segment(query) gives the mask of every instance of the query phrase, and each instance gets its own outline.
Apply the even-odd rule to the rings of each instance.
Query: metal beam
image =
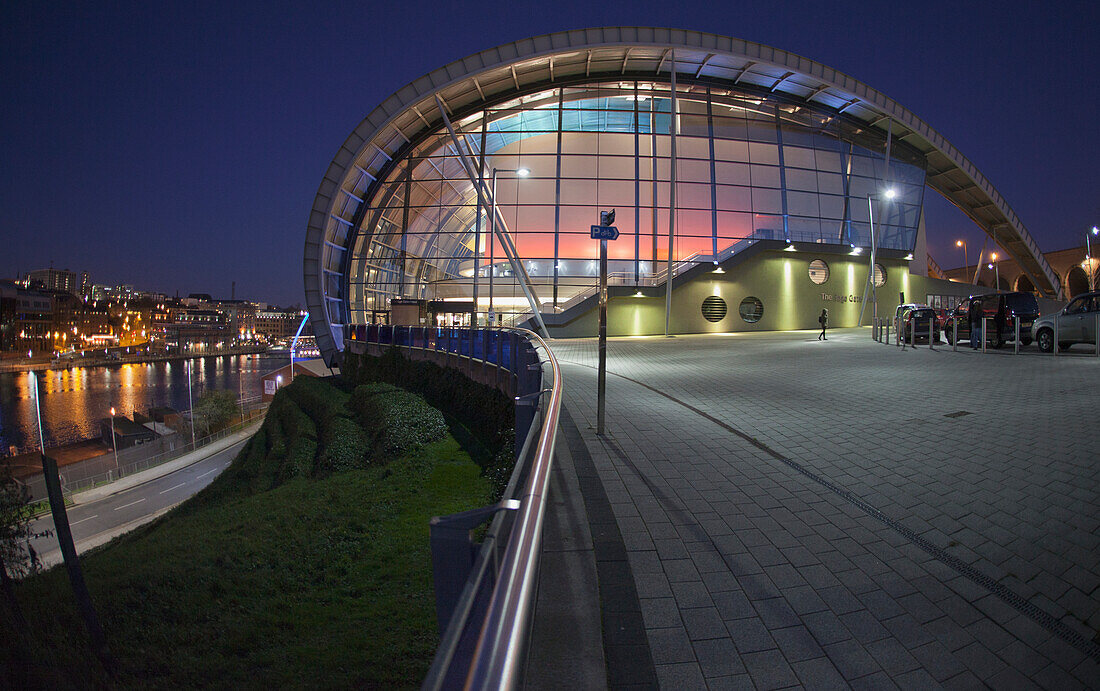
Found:
[[[520,284],[532,310],[533,317],[542,335],[549,338],[548,332],[542,317],[538,298],[529,276],[516,250],[506,226],[506,222],[499,206],[493,205],[496,210],[496,220],[500,225],[496,227],[496,234],[499,239],[515,275],[520,278]],[[452,124],[444,108],[444,104],[440,98],[438,105],[446,128],[453,142],[456,154],[472,184],[482,191],[483,198],[490,203],[493,201],[490,189],[479,183],[476,173],[463,150]]]

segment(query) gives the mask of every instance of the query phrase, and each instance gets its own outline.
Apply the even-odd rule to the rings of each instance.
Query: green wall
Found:
[[[671,333],[718,333],[738,331],[761,331],[819,329],[818,318],[823,307],[828,309],[830,327],[856,327],[869,264],[868,256],[806,251],[767,250],[738,262],[727,262],[723,267],[724,273],[703,272],[673,281]],[[614,296],[608,302],[608,334],[614,336],[664,334],[664,288],[647,288],[646,297]],[[919,288],[915,280],[922,278],[908,275],[908,261],[879,258],[878,262],[887,270],[886,284],[877,289],[880,316],[891,316],[898,303],[898,291],[905,291],[907,300],[925,298],[910,291]],[[592,309],[566,324],[549,328],[551,337],[591,337],[597,335],[597,309]],[[722,298],[727,304],[727,315],[718,322],[708,322],[701,314],[702,301],[711,294]],[[762,319],[749,324],[740,317],[739,304],[748,296],[759,298],[764,306]],[[824,260],[831,270],[828,280],[820,285],[813,283],[808,276],[808,264],[815,259]],[[863,324],[870,324],[870,298]]]

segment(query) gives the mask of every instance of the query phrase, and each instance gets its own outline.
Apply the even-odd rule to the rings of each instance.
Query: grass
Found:
[[[235,464],[253,465],[247,483],[230,471],[185,506],[81,558],[86,577],[120,671],[107,680],[88,647],[63,570],[58,568],[20,584],[17,592],[30,626],[30,687],[110,686],[123,688],[236,687],[410,688],[420,685],[438,642],[432,585],[428,519],[492,502],[490,483],[450,434],[397,458],[345,472],[287,476],[259,467],[284,462],[257,452],[266,446],[263,435],[243,449]],[[0,664],[12,671],[14,646],[2,646]],[[0,623],[0,635],[11,635],[7,623]]]

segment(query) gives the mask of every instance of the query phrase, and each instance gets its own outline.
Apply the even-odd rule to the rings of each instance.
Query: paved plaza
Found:
[[[560,446],[585,508],[597,568],[608,678],[613,686],[652,685],[654,678],[664,688],[903,687],[1082,688],[1100,684],[1100,474],[1097,461],[1100,359],[1079,348],[1066,357],[1020,354],[900,348],[871,341],[869,328],[832,331],[826,343],[807,332],[613,339],[609,342],[607,435],[596,437],[596,341],[554,341],[552,346],[562,366],[566,393]]]

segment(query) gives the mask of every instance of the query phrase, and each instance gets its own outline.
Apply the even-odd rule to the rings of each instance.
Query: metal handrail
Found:
[[[559,364],[547,343],[536,333],[523,329],[512,329],[522,333],[545,352],[552,371],[553,383],[527,483],[520,498],[521,508],[509,536],[496,585],[493,591],[466,682],[466,689],[497,689],[514,687],[518,681],[533,605],[541,546],[542,531],[562,395],[562,384]]]
[[[483,361],[509,371],[521,381],[532,383],[525,373],[532,367],[542,369],[549,363],[553,379],[549,390],[540,385],[517,392],[516,402],[537,396],[537,403],[500,508],[486,533],[462,593],[454,607],[422,689],[451,688],[460,683],[471,689],[515,688],[520,681],[528,632],[534,605],[543,524],[562,395],[561,370],[546,341],[530,330],[506,326],[495,329],[440,328],[441,338],[415,338],[421,327],[365,327],[348,325],[346,337],[349,344],[357,341],[413,350],[437,350],[476,360],[472,343],[468,353],[460,346],[455,350],[453,336],[442,336],[457,331],[509,332],[526,340],[533,349],[541,348],[545,355],[537,366],[513,352],[506,364],[498,352],[497,362],[487,358]],[[407,339],[399,337],[403,328],[410,329]]]

